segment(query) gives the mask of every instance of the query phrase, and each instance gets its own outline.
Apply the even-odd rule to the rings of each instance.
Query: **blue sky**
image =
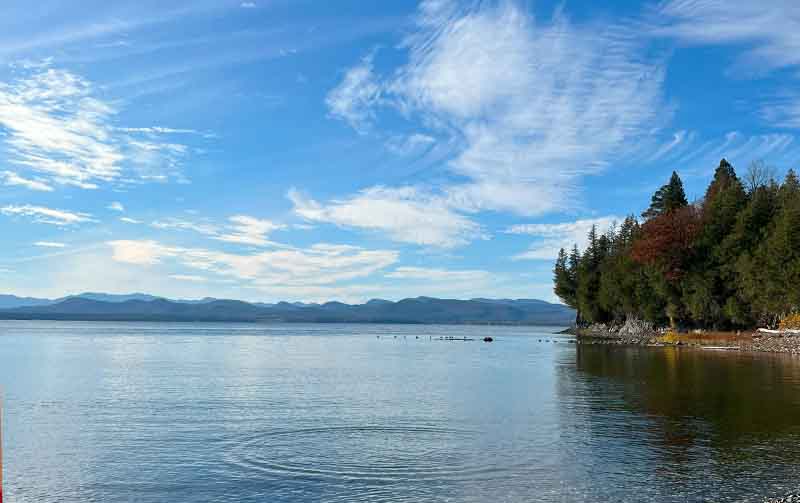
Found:
[[[781,174],[800,160],[800,4],[792,0],[668,0],[660,2],[522,1],[325,2],[268,0],[240,1],[219,0],[110,2],[44,0],[36,3],[8,1],[0,7],[0,292],[51,297],[83,291],[144,292],[185,299],[209,296],[250,300],[361,301],[376,297],[395,299],[411,296],[553,298],[550,270],[557,248],[579,241],[594,222],[604,230],[629,213],[640,213],[673,169],[682,174],[689,197],[700,197],[719,159],[726,156],[742,173],[753,160],[763,160]]]

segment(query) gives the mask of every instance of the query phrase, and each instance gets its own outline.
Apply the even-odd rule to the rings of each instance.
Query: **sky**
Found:
[[[114,293],[143,292],[175,298],[233,298],[251,301],[360,301],[420,296],[554,299],[551,267],[559,248],[583,243],[592,224],[603,231],[647,207],[651,194],[677,170],[691,200],[701,197],[719,160],[725,156],[741,173],[754,161],[765,161],[779,175],[800,166],[800,4],[796,0],[532,1],[396,1],[218,0],[109,2],[94,0],[20,2],[12,0],[0,3],[0,292],[51,298],[86,291]]]

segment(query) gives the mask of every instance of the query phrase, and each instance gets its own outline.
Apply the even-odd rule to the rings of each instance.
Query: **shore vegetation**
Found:
[[[681,177],[674,171],[668,182],[653,194],[650,205],[639,218],[632,214],[610,229],[591,228],[585,249],[561,250],[554,266],[555,294],[566,304],[576,309],[579,327],[594,323],[621,324],[628,319],[645,320],[658,326],[723,330],[756,327],[800,327],[800,180],[793,169],[781,180],[776,180],[773,170],[759,162],[753,163],[741,179],[727,160],[722,158],[703,197],[691,203],[687,200]]]

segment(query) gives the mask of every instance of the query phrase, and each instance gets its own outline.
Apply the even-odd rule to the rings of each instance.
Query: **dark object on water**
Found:
[[[483,339],[484,342],[492,342],[493,340],[493,338],[489,336],[485,337]]]

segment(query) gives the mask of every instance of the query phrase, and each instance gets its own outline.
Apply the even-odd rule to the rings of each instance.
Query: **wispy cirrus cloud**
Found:
[[[742,169],[754,160],[761,160],[777,166],[791,166],[800,156],[800,142],[795,135],[787,133],[772,133],[752,135],[737,131],[731,131],[719,137],[705,137],[697,131],[678,131],[669,138],[661,140],[655,138],[643,142],[638,150],[629,155],[629,162],[644,165],[659,163],[668,163],[680,167],[686,174],[699,173],[707,173],[709,167],[716,165],[723,156],[737,167]]]
[[[800,129],[800,93],[795,91],[781,93],[762,104],[760,110],[760,116],[765,122],[777,127],[789,129]]]
[[[756,3],[746,0],[668,0],[657,9],[657,26],[654,30],[656,34],[673,37],[688,43],[701,44],[742,44],[745,49],[743,61],[749,65],[771,69],[800,65],[800,41],[796,35],[800,30],[800,4],[792,0],[767,0]]]
[[[165,218],[167,219],[157,220],[151,223],[151,226],[157,229],[166,230],[176,230],[193,231],[201,234],[213,236],[219,234],[219,227],[213,223],[192,221],[178,218]]]
[[[34,243],[34,246],[48,248],[65,248],[66,244],[60,242],[44,241],[38,241]]]
[[[236,279],[255,287],[326,285],[368,276],[395,263],[398,258],[397,252],[389,250],[366,250],[358,247],[323,244],[317,244],[305,249],[276,250],[249,254],[237,254],[201,248],[170,246],[151,240],[118,240],[107,243],[112,248],[114,261],[142,266],[154,266],[169,260],[187,268]]]
[[[696,45],[729,45],[739,47],[742,53],[734,69],[736,73],[751,77],[754,70],[761,73],[800,66],[800,39],[797,35],[800,31],[800,3],[792,0],[768,0],[755,3],[745,0],[668,0],[657,8],[653,31],[656,35],[674,38],[684,43]],[[776,127],[800,129],[800,98],[794,90],[797,86],[797,72],[794,81],[787,84],[790,92],[780,92],[759,106],[759,116],[766,122]]]
[[[76,185],[85,188],[96,188],[98,182],[107,182],[120,177],[123,156],[110,139],[108,123],[115,112],[111,106],[93,97],[89,82],[67,71],[49,68],[11,84],[3,84],[0,88],[0,124],[8,133],[4,142],[11,155],[11,162],[60,184]]]
[[[95,221],[90,214],[50,208],[46,207],[30,205],[10,205],[0,208],[0,213],[9,216],[24,217],[29,218],[35,222],[62,226],[66,226]]]
[[[214,238],[220,241],[257,246],[265,246],[274,245],[275,243],[267,239],[268,235],[273,231],[285,229],[285,225],[276,223],[272,221],[264,219],[260,219],[245,215],[237,215],[229,218],[231,224],[227,230]]]
[[[373,71],[372,57],[371,55],[364,58],[361,63],[349,69],[340,84],[328,93],[326,102],[331,116],[345,121],[358,132],[365,133],[375,117],[373,106],[378,104],[383,90],[383,85],[377,81]]]
[[[448,0],[429,0],[421,3],[416,19],[416,28],[401,45],[408,61],[384,76],[376,74],[371,55],[349,70],[340,85],[330,92],[327,102],[331,116],[344,120],[362,134],[381,121],[386,112],[420,122],[454,145],[452,155],[443,163],[453,177],[425,202],[432,204],[426,211],[418,200],[402,201],[419,213],[443,213],[469,230],[458,238],[444,240],[449,246],[462,244],[478,236],[463,214],[497,210],[531,217],[565,209],[579,189],[581,176],[599,172],[634,146],[641,136],[658,126],[666,115],[662,95],[664,64],[647,59],[643,45],[626,26],[576,25],[559,12],[548,22],[538,22],[514,2],[476,3],[466,7]],[[430,244],[431,240],[410,239],[387,226],[348,218],[351,226],[381,229],[401,240]],[[340,200],[319,206],[330,220],[346,220],[332,217],[334,210],[345,210],[352,206]],[[362,202],[370,188],[351,198]],[[393,190],[379,187],[377,193]]]
[[[113,125],[118,110],[106,100],[98,98],[95,86],[89,81],[70,71],[48,67],[49,63],[42,68],[35,68],[16,80],[0,84],[0,130],[7,132],[0,140],[9,162],[35,175],[36,179],[25,178],[15,172],[6,172],[6,184],[11,180],[34,190],[46,190],[54,185],[72,186],[87,189],[96,189],[102,184],[120,183],[124,179],[151,180],[178,176],[180,160],[188,154],[185,145],[135,137],[141,130],[117,128]],[[170,131],[160,127],[161,132]]]
[[[12,171],[5,171],[0,173],[0,177],[2,177],[4,185],[9,186],[21,186],[35,191],[52,192],[54,189],[46,183],[40,180],[25,178]]]
[[[182,134],[199,135],[206,137],[216,137],[213,133],[204,132],[193,129],[181,128],[173,128],[158,126],[150,126],[148,127],[117,127],[115,130],[128,133],[144,133],[154,135],[166,135],[173,134],[178,135]]]
[[[460,204],[469,211],[498,210],[533,216],[562,208],[581,175],[600,171],[645,130],[654,127],[663,108],[661,93],[664,70],[658,63],[645,62],[641,47],[622,26],[576,26],[559,13],[548,23],[538,23],[513,2],[465,10],[450,2],[430,1],[422,4],[418,21],[420,31],[408,39],[409,62],[390,85],[404,109],[420,115],[426,121],[456,131],[464,147],[449,163],[450,169],[468,180],[451,188]]]
[[[121,202],[115,201],[107,205],[107,209],[114,211],[120,212],[124,212],[125,211],[125,207],[124,206]]]
[[[489,279],[491,275],[488,271],[482,270],[456,270],[435,268],[419,267],[399,267],[384,275],[386,278],[407,280],[440,281],[484,281]]]
[[[469,218],[452,210],[442,196],[433,195],[414,187],[391,188],[381,187],[371,187],[347,199],[333,200],[324,205],[305,196],[295,189],[289,190],[288,197],[293,203],[295,213],[308,221],[329,223],[348,228],[358,228],[386,233],[391,239],[400,242],[448,248],[465,244],[470,241],[485,235],[480,226]]]
[[[518,260],[552,260],[556,258],[561,247],[568,250],[577,244],[580,250],[586,249],[588,233],[594,225],[599,233],[604,233],[616,223],[623,222],[621,218],[614,216],[606,216],[592,219],[582,219],[570,222],[551,224],[525,224],[515,225],[507,229],[506,233],[532,236],[535,241],[527,250],[512,257]]]
[[[197,0],[189,2],[177,0],[146,9],[147,3],[142,3],[133,8],[123,5],[106,5],[105,8],[82,11],[80,16],[74,20],[75,6],[64,4],[48,4],[50,14],[60,21],[40,26],[35,22],[38,18],[38,13],[21,4],[19,6],[9,5],[9,10],[3,11],[7,18],[0,21],[0,29],[24,22],[31,28],[22,32],[18,30],[0,30],[0,55],[6,56],[23,55],[73,47],[92,42],[91,48],[129,46],[130,42],[120,39],[140,30],[146,31],[157,25],[173,22],[177,19],[221,10],[230,7],[213,0]]]
[[[286,245],[282,245],[268,239],[269,234],[275,231],[286,229],[286,225],[265,219],[261,219],[247,215],[235,215],[229,217],[227,225],[222,225],[206,220],[192,220],[171,217],[152,222],[150,226],[162,230],[173,230],[192,231],[208,237],[214,240],[237,244],[256,246],[273,246],[291,248]]]
[[[207,282],[208,278],[203,276],[195,275],[173,274],[168,276],[171,278],[180,281],[197,282],[195,283],[202,282]]]

